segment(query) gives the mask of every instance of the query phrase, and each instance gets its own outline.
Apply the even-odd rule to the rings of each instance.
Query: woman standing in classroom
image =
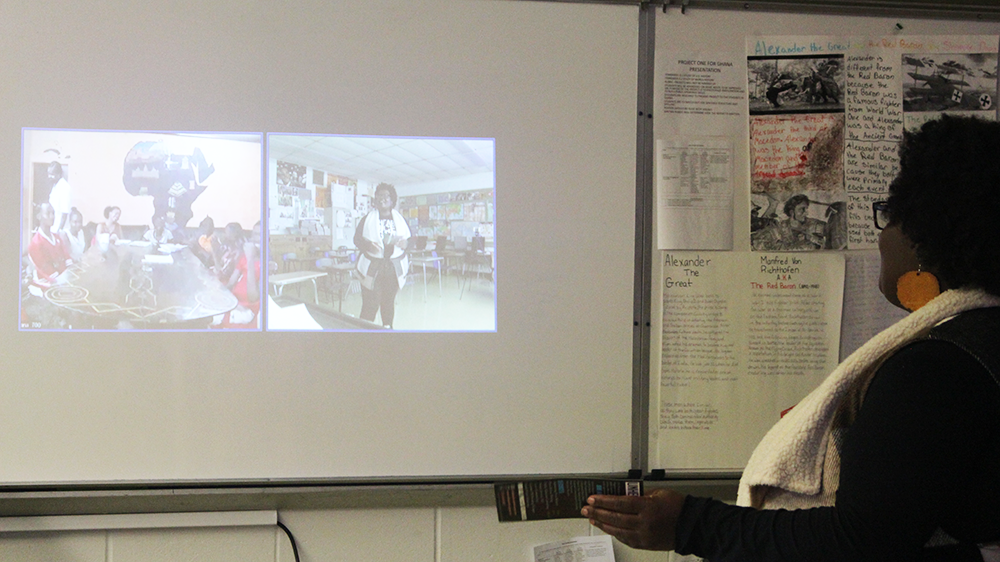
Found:
[[[361,253],[358,259],[358,271],[362,277],[362,308],[360,316],[363,320],[374,321],[377,312],[381,311],[381,324],[389,328],[393,326],[395,296],[404,284],[409,267],[406,250],[411,233],[403,216],[394,208],[398,198],[394,185],[379,182],[374,192],[374,209],[362,218],[355,232],[354,243]]]

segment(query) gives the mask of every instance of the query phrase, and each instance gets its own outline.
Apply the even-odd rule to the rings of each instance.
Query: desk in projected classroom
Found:
[[[427,301],[427,269],[428,265],[437,271],[436,275],[438,279],[439,290],[438,292],[439,296],[443,294],[441,278],[441,267],[440,265],[444,258],[439,256],[427,255],[422,256],[414,256],[410,258],[410,262],[414,267],[418,266],[421,267],[423,281],[424,301]]]
[[[268,276],[268,285],[275,287],[276,296],[282,296],[284,286],[307,282],[311,282],[314,294],[314,302],[318,305],[318,289],[316,279],[326,276],[327,272],[307,271],[295,271],[285,273],[275,274]]]
[[[47,289],[44,294],[45,298],[54,304],[111,323],[122,321],[152,325],[180,323],[207,318],[230,311],[238,304],[236,297],[185,247],[164,245],[160,248],[176,251],[170,252],[157,250],[151,243],[125,242],[109,246],[105,253],[95,244],[84,255],[80,263],[72,265],[62,276],[64,282]]]
[[[378,324],[322,306],[317,305],[288,296],[279,296],[272,299],[275,306],[282,308],[301,304],[305,307],[309,314],[319,327],[324,330],[341,331],[364,330],[388,330],[382,325]],[[281,329],[295,329],[289,327]]]

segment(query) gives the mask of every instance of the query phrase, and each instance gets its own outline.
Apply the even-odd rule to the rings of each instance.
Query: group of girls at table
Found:
[[[96,224],[93,236],[88,239],[84,227],[83,214],[75,207],[71,208],[64,219],[59,220],[64,224],[62,228],[56,228],[56,213],[53,205],[47,201],[36,206],[36,215],[37,227],[33,233],[29,243],[28,252],[33,268],[32,283],[40,287],[48,287],[57,282],[58,278],[71,264],[82,262],[84,253],[92,246],[99,245],[103,250],[109,245],[125,240],[119,220],[122,211],[116,206],[109,206],[104,209],[104,220]],[[158,243],[165,243],[171,241],[171,234],[163,227],[163,217],[155,217],[152,226],[143,238]]]

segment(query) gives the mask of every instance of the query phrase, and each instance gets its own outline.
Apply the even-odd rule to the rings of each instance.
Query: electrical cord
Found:
[[[291,545],[292,549],[293,555],[295,562],[300,562],[297,546],[295,539],[293,535],[289,529],[279,519],[276,524],[287,536]]]

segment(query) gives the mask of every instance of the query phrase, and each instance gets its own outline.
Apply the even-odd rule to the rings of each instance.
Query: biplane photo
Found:
[[[908,55],[903,55],[903,64],[906,77],[903,84],[905,112],[964,110],[968,111],[991,110],[996,102],[997,84],[997,58],[995,53],[987,54],[969,54],[935,55],[936,60],[927,56],[920,57]]]

